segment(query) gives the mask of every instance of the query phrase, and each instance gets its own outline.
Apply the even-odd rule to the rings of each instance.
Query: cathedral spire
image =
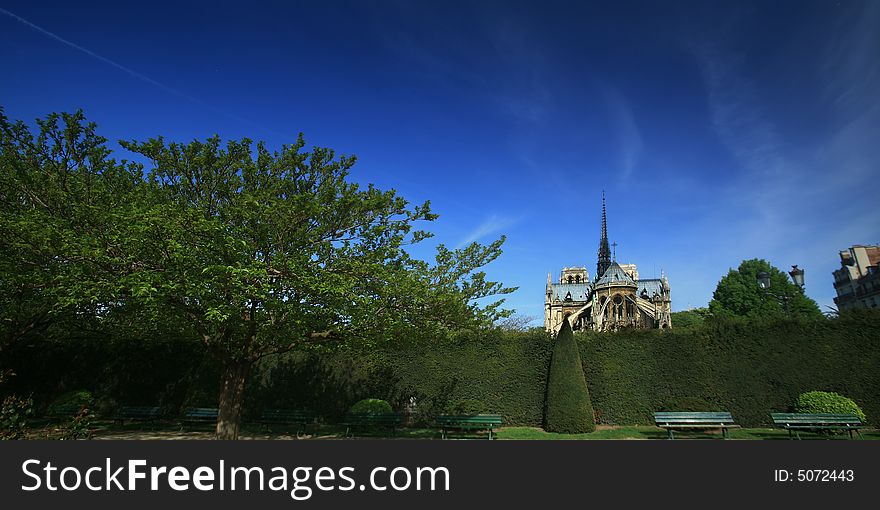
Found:
[[[599,244],[598,254],[597,271],[596,278],[601,278],[610,266],[611,264],[611,252],[608,239],[607,230],[607,222],[605,198],[604,189],[602,195],[602,217],[601,236]]]

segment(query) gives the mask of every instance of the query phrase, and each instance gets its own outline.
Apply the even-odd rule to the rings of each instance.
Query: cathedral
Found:
[[[563,320],[568,320],[574,330],[614,331],[624,328],[635,328],[642,329],[671,327],[671,307],[670,290],[667,279],[663,275],[658,279],[640,279],[636,264],[619,264],[612,255],[608,238],[605,200],[603,192],[602,206],[601,233],[595,279],[591,280],[585,267],[563,268],[558,283],[553,283],[549,273],[547,277],[544,324],[547,331],[556,334],[560,328]]]

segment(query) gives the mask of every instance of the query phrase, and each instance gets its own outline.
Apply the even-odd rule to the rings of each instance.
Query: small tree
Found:
[[[755,318],[780,317],[788,315],[801,318],[822,318],[823,316],[817,304],[792,283],[787,275],[764,260],[760,259],[750,259],[742,262],[737,270],[732,270],[719,281],[709,306],[711,314],[717,316],[737,316]],[[770,279],[770,288],[765,290],[759,287],[757,277],[760,272],[768,272]]]
[[[546,430],[551,432],[570,433],[586,433],[595,431],[594,414],[577,344],[568,320],[564,320],[555,342],[548,383],[546,411]]]

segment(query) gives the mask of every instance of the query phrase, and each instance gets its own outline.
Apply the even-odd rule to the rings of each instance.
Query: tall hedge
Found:
[[[691,330],[639,331],[607,335],[588,333],[578,335],[582,355],[592,361],[586,368],[593,402],[601,424],[652,424],[653,411],[673,408],[676,403],[698,399],[706,402],[708,408],[730,411],[739,424],[746,426],[772,426],[770,412],[791,411],[799,394],[816,389],[837,392],[851,397],[865,412],[869,423],[880,425],[880,314],[868,313],[831,320],[823,319],[806,321],[790,320],[759,322],[735,319],[709,322],[703,327]]]
[[[833,320],[752,322],[741,320],[711,321],[692,329],[629,331],[610,334],[576,333],[581,359],[590,361],[583,367],[596,417],[601,424],[651,424],[653,412],[663,409],[726,410],[743,426],[771,425],[769,412],[791,410],[799,394],[817,389],[850,396],[865,413],[869,425],[880,425],[880,313],[862,313]],[[553,340],[542,332],[473,331],[442,339],[418,337],[380,347],[353,347],[340,350],[293,353],[266,359],[252,375],[245,411],[255,417],[265,408],[300,408],[313,410],[329,421],[340,419],[351,405],[364,398],[380,398],[391,402],[395,409],[412,409],[418,423],[433,423],[433,417],[464,400],[481,402],[485,412],[502,414],[505,425],[542,426]],[[99,404],[161,405],[168,413],[179,413],[184,406],[216,406],[218,372],[197,342],[186,342],[144,331],[144,339],[111,339],[79,335],[55,342],[33,342],[0,352],[0,369],[12,369],[17,375],[3,384],[0,394],[32,395],[37,412],[43,412],[55,398],[69,390],[91,390]]]
[[[595,431],[594,414],[579,352],[572,330],[566,319],[555,341],[549,376],[547,394],[545,429],[550,432],[569,433],[586,433]]]

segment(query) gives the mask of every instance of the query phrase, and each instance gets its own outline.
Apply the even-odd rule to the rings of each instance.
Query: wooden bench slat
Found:
[[[676,412],[665,411],[654,413],[656,427],[667,429],[669,434],[669,439],[674,439],[673,429],[720,429],[725,438],[729,438],[729,433],[728,429],[735,428],[740,428],[740,426],[735,424],[732,415],[728,412]]]
[[[218,414],[218,409],[214,408],[190,408],[185,411],[184,417],[185,421],[200,421],[217,420]]]
[[[161,408],[158,406],[122,406],[117,413],[116,420],[120,421],[131,420],[142,420],[147,421],[157,419],[161,416]]]
[[[774,424],[788,430],[790,435],[793,430],[795,432],[797,439],[801,439],[798,431],[802,430],[806,431],[837,430],[848,431],[851,438],[853,437],[853,431],[860,435],[859,430],[866,427],[857,416],[851,414],[839,413],[771,413]]]
[[[436,418],[437,425],[441,428],[442,438],[445,439],[448,437],[448,430],[484,430],[488,431],[488,439],[492,439],[494,428],[499,427],[502,423],[502,415],[486,414],[478,415],[441,415]]]

